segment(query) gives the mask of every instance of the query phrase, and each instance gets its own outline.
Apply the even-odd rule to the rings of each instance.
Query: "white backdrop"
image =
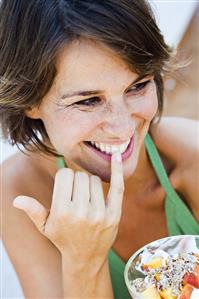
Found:
[[[189,21],[198,2],[198,0],[193,1],[189,0],[184,1],[182,0],[166,0],[150,0],[150,2],[153,7],[158,23],[167,42],[171,45],[176,45],[180,40]],[[18,299],[23,299],[23,294],[16,276],[2,243],[0,243],[1,249],[1,283],[0,298],[3,299],[13,298]],[[1,161],[2,161],[17,151],[16,147],[13,148],[8,144],[1,141],[0,147]]]

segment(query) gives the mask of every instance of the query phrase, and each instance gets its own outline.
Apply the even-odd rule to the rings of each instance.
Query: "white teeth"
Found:
[[[130,138],[128,141],[122,144],[117,146],[118,145],[110,145],[102,143],[94,142],[92,140],[91,144],[94,145],[103,152],[108,153],[106,154],[111,154],[117,151],[119,151],[121,154],[125,152],[129,144],[130,140]]]
[[[100,143],[100,145],[99,149],[104,152],[110,154],[111,152],[111,147],[108,145],[104,145]]]
[[[102,151],[106,151],[106,146],[103,144],[101,144],[101,147],[99,144],[98,149],[100,147]]]
[[[99,143],[96,143],[96,145],[94,141],[94,146],[95,144],[98,148],[100,145]]]

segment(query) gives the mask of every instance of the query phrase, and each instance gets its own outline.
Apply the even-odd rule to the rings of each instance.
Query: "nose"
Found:
[[[133,135],[135,128],[135,121],[132,116],[131,111],[124,105],[115,105],[114,107],[112,106],[104,113],[103,118],[102,129],[106,135],[106,136],[110,136],[113,139],[127,140],[129,138]]]

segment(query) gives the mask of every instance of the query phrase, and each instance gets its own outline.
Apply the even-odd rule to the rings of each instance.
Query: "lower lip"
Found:
[[[102,158],[107,161],[111,161],[111,156],[112,156],[111,154],[107,154],[102,152],[101,151],[96,149],[96,148],[85,142],[84,144],[90,149],[94,152],[99,156]],[[134,135],[131,139],[129,144],[125,152],[121,155],[122,157],[122,161],[127,160],[132,153],[133,152],[134,142]]]

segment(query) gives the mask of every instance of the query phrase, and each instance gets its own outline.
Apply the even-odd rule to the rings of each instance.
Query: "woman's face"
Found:
[[[156,113],[158,104],[155,84],[152,77],[146,77],[138,80],[138,75],[130,70],[123,60],[117,56],[114,52],[104,45],[93,41],[85,40],[75,41],[60,52],[57,61],[57,75],[51,88],[44,98],[39,108],[35,108],[30,112],[29,116],[35,118],[40,118],[43,122],[51,142],[57,152],[65,157],[65,161],[71,167],[75,169],[80,169],[99,176],[106,182],[110,182],[110,155],[101,151],[111,151],[114,144],[118,150],[119,145],[130,142],[128,148],[123,147],[123,161],[124,177],[127,178],[132,175],[138,162],[139,154],[144,138],[148,130],[150,122]],[[100,144],[101,149],[97,149],[93,146],[86,143],[86,141]]]

